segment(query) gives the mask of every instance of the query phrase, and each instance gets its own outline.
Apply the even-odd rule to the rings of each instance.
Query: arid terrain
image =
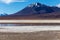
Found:
[[[60,40],[60,31],[40,31],[42,32],[37,32],[25,33],[0,33],[0,40]]]
[[[0,40],[60,40],[60,26],[55,26],[57,25],[53,26],[16,26],[18,27],[14,26],[4,26],[0,27]]]

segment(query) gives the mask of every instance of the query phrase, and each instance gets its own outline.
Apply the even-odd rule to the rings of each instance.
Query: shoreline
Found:
[[[0,23],[60,23],[60,20],[0,20]]]
[[[3,26],[1,27],[0,28],[0,32],[4,32],[17,33],[23,33],[28,32],[26,33],[32,32],[45,31],[56,31],[54,30],[59,31],[60,31],[60,26]]]

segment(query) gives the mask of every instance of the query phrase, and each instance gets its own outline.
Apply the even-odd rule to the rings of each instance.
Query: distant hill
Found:
[[[4,13],[5,14],[0,14],[0,16],[8,16],[8,14]]]

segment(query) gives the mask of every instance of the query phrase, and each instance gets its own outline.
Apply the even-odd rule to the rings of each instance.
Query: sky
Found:
[[[44,4],[50,6],[56,6],[60,7],[60,0],[0,0],[0,14],[6,14],[4,13],[8,14],[12,14],[17,12],[23,9],[30,4],[37,2],[41,2],[39,3]]]

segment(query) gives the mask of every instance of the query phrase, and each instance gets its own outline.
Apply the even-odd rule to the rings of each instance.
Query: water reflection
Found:
[[[22,23],[24,24],[0,24],[0,26],[32,26],[34,24],[26,24]]]
[[[17,24],[0,24],[0,26],[15,26]]]
[[[0,26],[21,26],[25,24],[23,24],[0,24]]]

